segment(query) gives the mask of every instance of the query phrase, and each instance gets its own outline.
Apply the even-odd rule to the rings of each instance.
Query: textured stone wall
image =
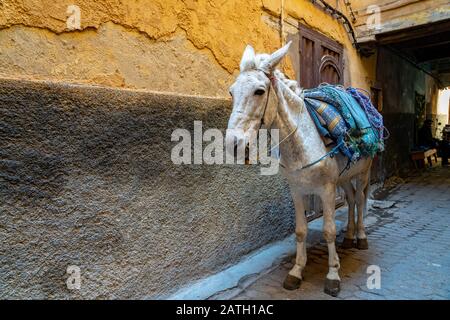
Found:
[[[268,243],[282,238],[293,232],[293,208],[288,188],[279,176],[260,176],[258,168],[250,166],[201,165],[175,166],[170,159],[172,129],[178,128],[193,129],[193,120],[202,120],[205,128],[212,127],[225,128],[230,111],[230,100],[163,95],[135,91],[20,81],[0,80],[0,298],[152,298],[163,297],[191,281],[213,274],[236,262],[244,255]],[[69,291],[66,286],[66,268],[70,265],[80,266],[82,278],[81,290]]]

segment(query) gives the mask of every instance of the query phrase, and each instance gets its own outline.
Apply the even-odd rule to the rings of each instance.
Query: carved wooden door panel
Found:
[[[319,68],[319,73],[320,83],[341,84],[342,75],[339,66],[339,59],[331,55],[323,55],[321,58],[321,62]]]

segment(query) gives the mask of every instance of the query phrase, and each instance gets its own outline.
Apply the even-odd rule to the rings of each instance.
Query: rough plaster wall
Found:
[[[114,0],[92,1],[76,1],[81,11],[81,31],[69,31],[66,26],[67,8],[74,1],[47,1],[9,0],[4,2],[0,15],[1,41],[6,44],[0,55],[0,73],[7,77],[23,77],[31,76],[35,78],[81,82],[157,90],[217,96],[227,96],[227,90],[246,44],[251,42],[259,51],[272,50],[279,46],[278,34],[261,20],[261,1],[184,1],[174,0],[122,1]],[[16,54],[21,54],[24,59],[14,60]],[[34,60],[39,60],[40,66],[35,65]]]
[[[0,188],[2,204],[1,226],[0,297],[69,298],[127,298],[160,297],[191,281],[218,271],[240,259],[242,255],[293,232],[293,210],[289,193],[279,177],[259,177],[257,168],[204,167],[173,167],[169,161],[170,133],[176,127],[191,127],[194,120],[204,119],[210,127],[225,127],[229,112],[229,101],[162,96],[145,93],[1,80],[0,105],[1,109],[2,177]],[[215,96],[228,96],[227,88],[235,76],[243,49],[248,42],[261,53],[279,48],[279,0],[228,1],[104,0],[96,1],[80,0],[82,31],[66,30],[67,8],[74,1],[8,0],[0,2],[0,77],[49,80]],[[342,25],[306,0],[286,1],[287,16],[306,24],[343,44],[346,49],[348,82],[367,89],[371,74],[354,50]],[[83,279],[81,292],[68,291],[65,286],[65,271],[68,264],[80,264]],[[285,64],[288,73],[299,59],[295,53]],[[294,31],[287,29],[288,33],[295,39]]]
[[[55,1],[45,0],[8,0],[2,2],[0,13],[0,77],[78,82],[123,87],[214,96],[228,96],[227,89],[235,77],[245,44],[252,44],[258,52],[270,52],[280,46],[279,24],[268,23],[267,17],[278,19],[280,12],[280,0],[227,1],[219,0],[204,1],[158,0],[125,1],[115,0],[103,0],[97,1],[81,0],[76,2],[81,11],[81,31],[68,31],[66,24],[68,6],[74,3],[70,0]],[[341,24],[306,0],[286,1],[286,16],[306,24],[343,44],[348,50],[349,83],[368,89],[367,80],[375,68],[367,69],[360,60]],[[290,76],[295,77],[293,66],[298,62],[293,55],[284,62],[285,70]]]
[[[268,243],[282,238],[293,232],[294,211],[288,189],[279,176],[259,176],[259,168],[244,166],[206,165],[174,166],[170,159],[172,129],[179,128],[193,129],[193,120],[203,120],[205,129],[209,127],[225,128],[230,110],[229,100],[162,95],[124,90],[50,84],[22,81],[0,80],[0,199],[0,298],[153,298],[163,296],[192,281],[214,273],[236,262],[244,255]],[[69,291],[65,286],[67,265],[80,265],[82,276],[81,291]]]
[[[152,42],[144,35],[138,32],[130,32],[121,26],[111,23],[105,23],[96,30],[89,30],[79,33],[76,37],[68,33],[57,35],[44,29],[34,33],[22,26],[15,26],[0,32],[0,74],[18,76],[22,78],[35,78],[56,81],[61,80],[82,83],[92,83],[101,85],[144,89],[148,88],[156,91],[179,92],[193,94],[205,94],[223,96],[227,93],[225,84],[232,81],[233,76],[216,64],[212,64],[206,55],[196,51],[192,44],[181,34],[168,42]]]

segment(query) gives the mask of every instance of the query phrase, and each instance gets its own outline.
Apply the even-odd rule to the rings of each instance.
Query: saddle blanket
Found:
[[[326,84],[316,88],[303,90],[305,104],[321,136],[331,138],[339,147],[339,151],[347,157],[352,162],[359,160],[362,157],[374,157],[377,152],[384,150],[383,129],[383,120],[381,115],[372,104],[369,97],[361,91],[351,87],[345,89],[341,86],[330,85]]]

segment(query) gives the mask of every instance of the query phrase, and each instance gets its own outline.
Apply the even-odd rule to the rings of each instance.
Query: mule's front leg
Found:
[[[295,264],[288,274],[283,284],[283,287],[288,290],[294,290],[299,288],[302,280],[302,272],[306,264],[307,258],[306,247],[307,225],[303,200],[303,196],[296,190],[291,190],[295,207],[296,215],[296,227],[295,229],[297,245],[296,260]]]
[[[335,185],[329,185],[321,196],[323,207],[323,233],[328,246],[329,260],[328,259],[329,267],[329,271],[326,277],[325,287],[324,289],[325,293],[335,297],[337,296],[340,290],[340,278],[338,272],[340,268],[339,258],[335,246],[336,233],[335,214]]]

